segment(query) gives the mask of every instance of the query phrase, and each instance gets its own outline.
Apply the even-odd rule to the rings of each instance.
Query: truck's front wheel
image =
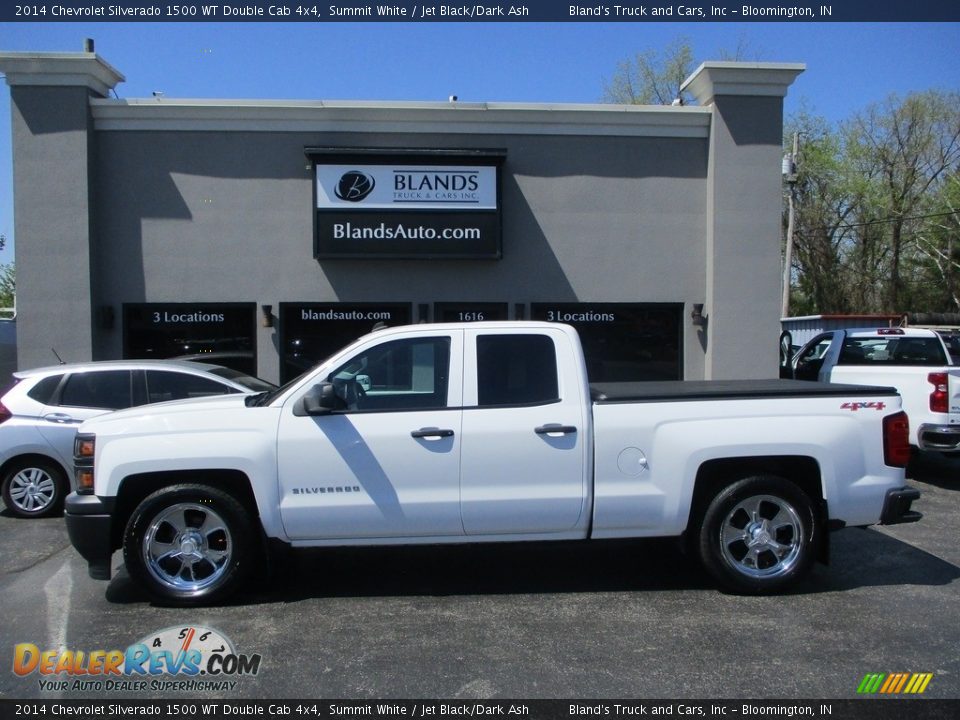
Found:
[[[814,506],[809,497],[792,482],[773,476],[756,476],[743,479],[725,488],[714,497],[704,513],[699,536],[699,553],[705,567],[725,589],[740,593],[761,594],[783,590],[808,572],[815,558],[821,530],[817,522]]]
[[[151,596],[164,603],[185,606],[217,602],[236,590],[248,574],[252,551],[253,526],[247,511],[235,498],[215,488],[197,485],[178,485],[159,490],[144,499],[132,514],[125,531],[123,547],[126,566],[132,578],[146,588]]]

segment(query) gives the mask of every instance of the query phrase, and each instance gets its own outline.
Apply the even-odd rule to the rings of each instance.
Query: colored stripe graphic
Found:
[[[933,677],[933,673],[868,673],[861,681],[857,689],[857,694],[922,694],[927,688]]]
[[[924,692],[932,679],[933,675],[932,673],[922,673],[920,674],[915,674],[913,678],[906,688],[905,692],[910,693],[920,694]]]
[[[857,690],[857,693],[862,694],[871,694],[876,693],[885,677],[885,674],[867,674],[861,682]]]

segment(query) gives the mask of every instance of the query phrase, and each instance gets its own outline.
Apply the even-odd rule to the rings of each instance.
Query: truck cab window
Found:
[[[552,339],[544,335],[481,335],[477,337],[478,393],[478,402],[481,407],[512,405],[527,405],[554,402],[559,398],[556,353]]]
[[[446,407],[449,372],[450,339],[446,337],[391,341],[378,345],[352,358],[331,373],[326,380],[334,384],[337,394],[344,402],[347,410],[397,411]]]

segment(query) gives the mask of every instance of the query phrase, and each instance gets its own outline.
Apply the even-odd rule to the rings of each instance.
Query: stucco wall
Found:
[[[94,54],[0,54],[0,65],[12,89],[21,368],[47,363],[51,345],[71,360],[121,357],[124,303],[243,302],[265,305],[318,302],[507,302],[675,303],[682,305],[684,378],[776,377],[780,270],[780,158],[783,95],[803,65],[707,63],[687,81],[702,107],[661,107],[404,103],[355,103],[182,100],[107,100],[104,95],[123,77]],[[502,258],[498,260],[374,260],[314,259],[314,180],[306,148],[497,149],[506,152],[501,169]],[[259,374],[276,379],[279,328],[258,327]],[[703,303],[706,326],[688,321],[691,307]]]

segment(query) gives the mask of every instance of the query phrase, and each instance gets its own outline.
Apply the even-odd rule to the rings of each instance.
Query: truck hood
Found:
[[[100,434],[107,433],[122,434],[126,428],[135,428],[141,430],[148,426],[165,429],[185,424],[202,424],[205,416],[224,418],[223,413],[237,413],[250,410],[245,405],[246,394],[232,394],[151,404],[107,413],[85,421],[79,428],[79,432]]]

